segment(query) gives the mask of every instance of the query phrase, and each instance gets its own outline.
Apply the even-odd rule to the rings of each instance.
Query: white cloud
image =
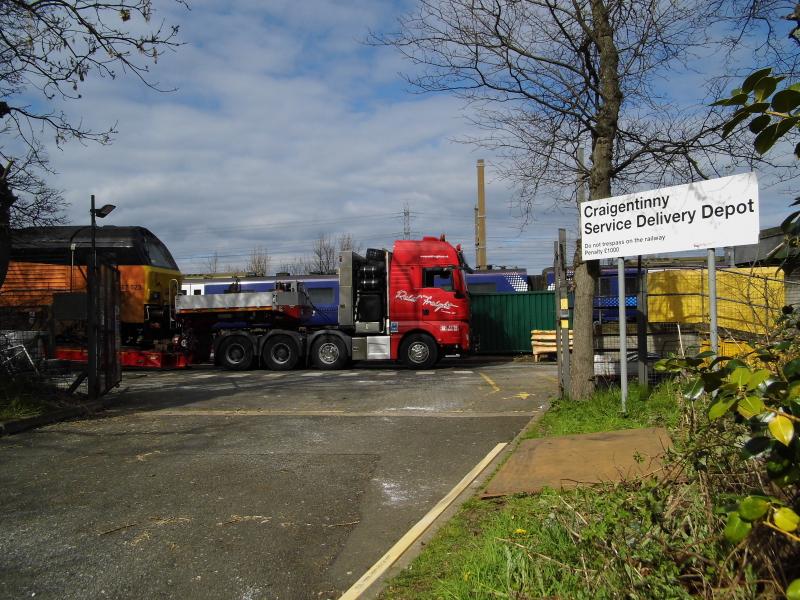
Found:
[[[89,194],[120,207],[106,220],[113,225],[145,225],[165,241],[186,271],[196,270],[216,250],[227,263],[243,262],[252,247],[263,244],[274,256],[273,264],[310,252],[310,241],[320,233],[350,233],[365,246],[389,245],[402,231],[402,208],[407,201],[414,215],[413,232],[423,234],[447,233],[450,240],[463,243],[473,261],[476,158],[487,158],[489,259],[491,263],[525,266],[535,273],[552,262],[552,244],[560,225],[574,231],[575,211],[550,211],[546,200],[536,209],[534,223],[522,234],[509,206],[514,191],[494,178],[490,155],[450,140],[469,134],[460,101],[450,97],[404,94],[405,85],[395,73],[408,67],[394,52],[362,44],[369,30],[391,25],[393,5],[365,1],[266,2],[251,0],[233,5],[206,0],[192,2],[191,12],[167,5],[168,19],[179,21],[185,46],[162,57],[153,73],[162,86],[180,88],[175,93],[160,94],[124,78],[116,81],[89,79],[82,101],[69,107],[96,127],[118,122],[119,134],[111,147],[68,145],[64,151],[52,151],[53,164],[60,173],[54,182],[72,203],[68,216],[75,222],[86,222]]]

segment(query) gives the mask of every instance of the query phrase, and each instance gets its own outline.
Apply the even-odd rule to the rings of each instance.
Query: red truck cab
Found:
[[[469,327],[470,310],[464,271],[466,266],[460,248],[453,246],[442,238],[425,237],[421,240],[397,240],[390,258],[388,284],[389,310],[389,330],[391,337],[391,357],[411,365],[430,366],[447,353],[465,353],[470,348]],[[430,348],[429,341],[432,337],[436,347]]]
[[[384,249],[368,249],[363,257],[351,251],[341,251],[339,258],[339,281],[340,289],[338,319],[339,333],[345,336],[344,343],[349,345],[352,360],[398,360],[412,368],[426,369],[431,367],[446,354],[464,354],[470,347],[469,325],[470,311],[464,271],[467,267],[459,247],[454,247],[442,237],[426,237],[420,240],[396,240],[392,253]],[[337,335],[328,330],[325,335]],[[322,360],[313,360],[321,366]]]

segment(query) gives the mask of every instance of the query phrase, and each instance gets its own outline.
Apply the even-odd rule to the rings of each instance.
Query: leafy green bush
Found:
[[[726,515],[724,536],[731,543],[743,543],[758,528],[766,528],[790,544],[800,544],[800,506],[800,435],[800,355],[796,333],[800,323],[791,307],[785,307],[778,341],[758,347],[743,359],[734,359],[705,352],[693,357],[664,359],[655,365],[657,370],[684,373],[688,378],[683,397],[693,402],[705,397],[709,402],[705,408],[708,423],[729,419],[738,429],[740,436],[728,440],[722,447],[722,452],[740,453],[756,477],[751,483],[752,493],[732,495],[717,509]],[[800,579],[794,579],[785,590],[789,600],[800,600]],[[800,545],[788,552],[796,558]],[[787,572],[799,566],[786,564]]]

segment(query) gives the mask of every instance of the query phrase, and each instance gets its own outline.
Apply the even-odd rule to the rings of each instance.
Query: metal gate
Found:
[[[531,352],[531,329],[555,330],[555,297],[553,291],[537,291],[533,292],[470,294],[471,314],[471,333],[479,354],[511,354]]]

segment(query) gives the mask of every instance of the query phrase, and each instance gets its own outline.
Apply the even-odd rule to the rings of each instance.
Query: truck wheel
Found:
[[[218,352],[218,358],[219,362],[225,369],[238,371],[247,370],[252,366],[253,358],[253,349],[251,341],[246,336],[237,335],[233,335],[224,340],[220,345]]]
[[[316,367],[322,370],[336,370],[344,368],[348,361],[347,349],[345,344],[338,336],[321,336],[315,340],[312,346],[312,361]]]
[[[425,369],[431,368],[438,361],[438,347],[434,339],[430,336],[426,334],[412,334],[404,339],[400,347],[400,359],[408,368]]]
[[[267,367],[272,370],[285,371],[293,369],[297,364],[299,356],[297,345],[291,337],[283,335],[277,335],[267,340],[263,350],[263,360]]]

